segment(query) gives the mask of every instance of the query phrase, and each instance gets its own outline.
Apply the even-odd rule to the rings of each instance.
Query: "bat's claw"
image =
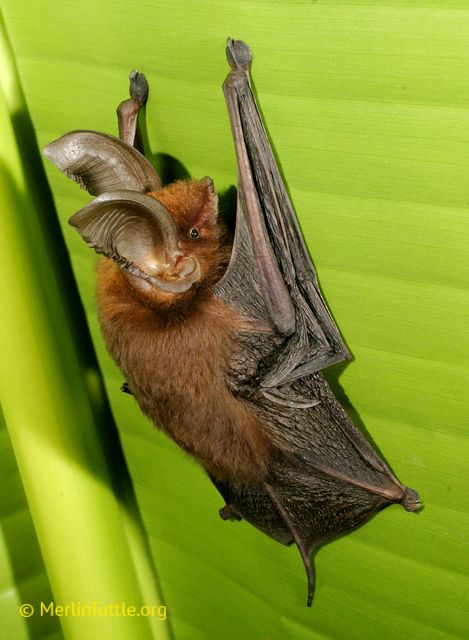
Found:
[[[401,503],[405,510],[409,512],[415,512],[419,510],[422,506],[422,504],[418,493],[414,490],[406,487],[404,497]]]
[[[219,510],[219,514],[222,519],[224,520],[228,520],[233,519],[238,520],[238,521],[242,519],[232,508],[230,505],[225,505],[224,507]]]
[[[141,106],[145,103],[148,97],[149,87],[148,83],[144,74],[140,73],[136,70],[132,70],[129,76],[130,85],[129,90],[131,99],[136,100]]]
[[[226,52],[228,63],[234,71],[241,71],[248,74],[252,58],[252,53],[250,49],[243,41],[233,39],[228,37],[227,41]]]
[[[131,390],[127,382],[125,382],[121,385],[120,389],[121,391],[130,395],[133,395]]]

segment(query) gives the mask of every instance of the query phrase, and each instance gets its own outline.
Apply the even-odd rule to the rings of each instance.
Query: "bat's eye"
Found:
[[[190,239],[198,239],[200,236],[200,231],[196,226],[189,231],[189,235],[188,233]]]

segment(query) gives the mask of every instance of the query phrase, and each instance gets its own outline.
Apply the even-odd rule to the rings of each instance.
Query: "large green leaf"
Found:
[[[220,86],[227,69],[223,52],[226,35],[245,39],[256,55],[253,73],[259,101],[331,309],[356,360],[330,377],[402,480],[420,491],[426,507],[417,517],[392,506],[357,532],[322,549],[316,559],[318,583],[313,610],[306,610],[304,575],[297,554],[267,539],[244,523],[222,523],[215,512],[222,503],[201,471],[142,417],[133,400],[119,392],[121,376],[106,354],[99,333],[94,302],[94,258],[65,220],[89,198],[50,166],[46,167],[150,544],[176,638],[450,638],[467,636],[468,504],[468,402],[469,80],[469,8],[466,0],[275,2],[186,1],[118,4],[111,1],[68,3],[5,0],[2,9],[40,147],[70,129],[86,128],[115,132],[114,108],[126,93],[126,76],[133,66],[147,73],[152,91],[147,111],[149,139],[160,165],[172,158],[198,178],[210,174],[221,192],[236,182],[234,155]]]
[[[42,169],[34,143],[34,138],[5,31],[0,20],[0,206],[0,254],[2,258],[0,277],[0,298],[5,302],[0,319],[0,383],[2,406],[53,594],[59,606],[75,606],[68,615],[50,610],[50,591],[48,583],[34,592],[35,600],[27,602],[30,617],[59,616],[66,638],[79,640],[118,636],[124,638],[165,638],[166,630],[155,617],[107,614],[81,615],[80,601],[88,607],[126,602],[133,607],[156,603],[160,598],[128,475],[115,432],[107,420],[99,382],[87,349],[86,332],[77,330],[77,315],[73,316],[70,295],[74,290],[65,273],[67,265],[61,258],[55,235],[56,220],[50,203],[48,212],[44,208],[47,198],[45,179],[39,190]],[[16,539],[10,556],[11,566],[25,542],[28,521],[17,521],[17,531],[5,529],[5,548],[9,545],[6,534]],[[23,551],[23,563],[35,548],[31,546]],[[13,626],[19,634],[25,627],[19,624]],[[18,592],[23,585],[18,577]],[[36,628],[44,627],[38,619]],[[76,341],[81,338],[80,351]]]
[[[0,470],[0,616],[5,637],[23,639],[30,637],[47,640],[60,640],[62,636],[58,619],[47,616],[20,617],[19,612],[20,606],[25,603],[35,606],[42,600],[49,602],[53,600],[34,529],[2,413],[0,412],[0,452],[2,463]]]

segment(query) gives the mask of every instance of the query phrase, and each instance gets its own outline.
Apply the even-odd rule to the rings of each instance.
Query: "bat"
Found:
[[[103,256],[98,273],[97,294],[100,322],[107,349],[127,378],[124,390],[132,393],[144,414],[202,465],[227,504],[219,511],[222,519],[245,519],[268,536],[285,545],[296,544],[304,564],[308,586],[307,605],[312,606],[315,578],[310,556],[317,547],[360,526],[382,508],[398,502],[408,511],[418,511],[421,502],[417,493],[400,482],[347,415],[320,371],[351,356],[321,294],[317,277],[269,143],[250,85],[251,51],[244,42],[228,39],[226,54],[231,69],[223,85],[236,152],[238,171],[236,225],[232,240],[218,217],[217,196],[212,179],[177,181],[164,186],[145,155],[137,118],[149,94],[145,76],[133,71],[130,77],[130,98],[118,107],[119,138],[93,131],[74,131],[49,144],[43,152],[57,167],[96,198],[71,217],[71,223],[90,247]]]

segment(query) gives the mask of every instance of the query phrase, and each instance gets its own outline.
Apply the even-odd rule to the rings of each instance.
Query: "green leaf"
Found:
[[[2,463],[0,470],[0,614],[4,637],[21,640],[29,637],[59,640],[62,636],[58,619],[49,617],[33,616],[29,618],[20,616],[19,611],[22,604],[30,604],[36,607],[41,601],[50,602],[53,598],[28,507],[3,417],[0,412],[0,448]]]
[[[0,342],[2,355],[0,382],[2,406],[52,589],[57,604],[66,607],[73,603],[115,605],[123,602],[135,607],[156,604],[160,598],[154,582],[153,567],[147,553],[145,536],[137,514],[125,464],[116,445],[116,435],[101,421],[106,413],[98,406],[100,390],[95,371],[85,365],[85,354],[78,353],[74,341],[77,336],[68,306],[61,296],[66,279],[60,271],[58,257],[53,251],[53,218],[45,227],[44,200],[38,194],[39,168],[19,144],[30,127],[3,23],[0,23],[0,63],[2,70],[0,89],[0,191],[1,215],[0,252],[3,261],[0,276],[0,296],[5,302],[0,321]],[[100,638],[108,636],[152,638],[166,636],[166,630],[156,619],[147,616],[65,615],[58,612],[66,638]],[[34,616],[55,615],[36,605]],[[16,533],[18,546],[21,542],[22,530]]]
[[[65,220],[90,199],[50,165],[46,168],[141,513],[176,639],[211,638],[348,638],[464,638],[468,627],[468,407],[469,143],[469,8],[465,0],[364,0],[272,2],[185,1],[117,4],[108,0],[65,3],[5,0],[2,9],[39,146],[77,127],[116,133],[114,109],[127,94],[127,74],[136,67],[147,75],[152,90],[147,110],[148,136],[159,165],[171,159],[197,178],[209,174],[221,192],[236,182],[234,154],[220,86],[227,72],[223,46],[227,36],[244,39],[254,51],[253,79],[261,107],[327,299],[355,359],[348,367],[328,374],[339,395],[347,397],[352,409],[402,481],[420,491],[426,507],[416,516],[392,506],[360,530],[320,550],[316,559],[318,586],[312,611],[305,608],[305,580],[298,554],[272,542],[244,523],[221,523],[216,512],[222,502],[200,469],[142,417],[132,398],[118,392],[123,378],[106,354],[100,335],[94,300],[94,257]]]

